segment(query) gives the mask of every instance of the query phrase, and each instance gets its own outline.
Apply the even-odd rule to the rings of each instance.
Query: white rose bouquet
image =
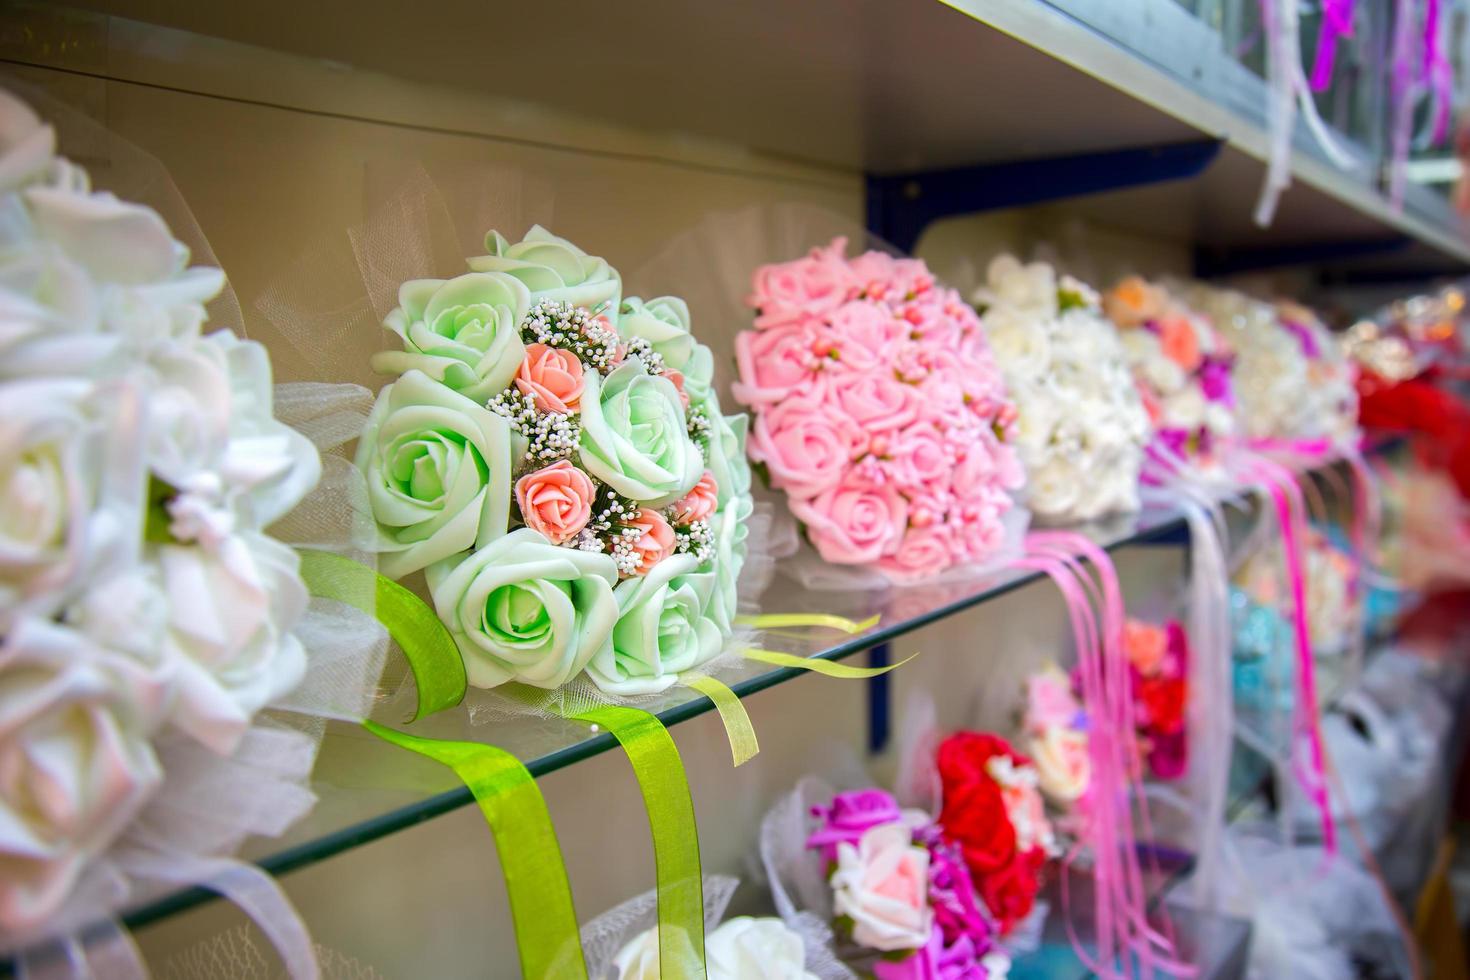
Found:
[[[406,281],[384,325],[402,345],[373,358],[375,369],[398,377],[382,390],[358,445],[357,464],[367,481],[383,572],[396,579],[423,569],[435,607],[464,657],[469,683],[485,689],[512,681],[552,691],[586,675],[604,695],[654,695],[720,654],[732,628],[752,501],[744,452],[745,418],[724,416],[712,385],[713,355],[691,335],[689,309],[680,298],[625,298],[617,269],[537,226],[516,244],[494,231],[486,237],[487,254],[468,260],[469,272],[447,280]]]
[[[1170,469],[1187,462],[1201,474],[1214,472],[1220,463],[1222,446],[1235,436],[1237,403],[1234,388],[1234,352],[1209,320],[1164,287],[1137,277],[1127,277],[1105,295],[1102,305],[1118,330],[1146,412],[1155,432],[1150,454],[1163,457]]]
[[[1251,439],[1303,443],[1325,440],[1334,446],[1349,442],[1356,434],[1357,400],[1354,376],[1347,355],[1312,311],[1296,303],[1269,304],[1235,291],[1196,284],[1190,291],[1190,302],[1211,318],[1237,352],[1236,388],[1244,434]]]
[[[1139,508],[1138,479],[1151,428],[1117,334],[1102,313],[1099,295],[1085,284],[1064,275],[1059,279],[1051,266],[1040,262],[1023,265],[1008,254],[991,261],[986,284],[972,295],[1017,414],[1015,443],[1027,475],[1024,500],[1035,515],[1059,523],[1077,522]]]
[[[298,633],[309,603],[296,552],[266,532],[316,486],[322,465],[312,442],[274,417],[270,360],[262,347],[224,330],[205,335],[206,304],[225,287],[220,269],[190,265],[190,255],[156,211],[92,189],[87,172],[56,154],[56,134],[17,98],[0,91],[0,559],[0,945],[10,948],[92,924],[132,898],[134,880],[186,884],[211,878],[222,854],[252,832],[280,832],[312,804],[305,785],[315,746],[302,732],[253,726],[256,714],[292,693],[306,674],[309,658]],[[203,799],[220,805],[207,819],[197,811]]]

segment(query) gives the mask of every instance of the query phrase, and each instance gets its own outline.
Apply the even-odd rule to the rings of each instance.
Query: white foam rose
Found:
[[[205,306],[224,286],[224,274],[215,267],[189,267],[190,250],[174,238],[163,219],[152,209],[121,200],[107,192],[92,192],[84,184],[69,186],[33,186],[21,193],[37,235],[57,248],[83,269],[99,290],[102,329],[122,336],[135,350],[145,351],[162,340],[198,338],[206,318]]]
[[[1148,384],[1162,396],[1166,397],[1181,390],[1189,378],[1178,364],[1160,354],[1143,362],[1140,367],[1140,373]]]
[[[706,956],[710,980],[815,980],[815,976],[804,969],[805,951],[802,937],[775,918],[736,917],[726,921],[706,938]]]
[[[788,928],[777,918],[736,917],[727,921],[705,937],[706,968],[709,980],[816,980],[804,967],[805,949],[801,936]],[[657,926],[640,933],[626,943],[615,956],[616,980],[661,980]]]
[[[1067,514],[1076,507],[1084,490],[1079,484],[1078,476],[1074,469],[1063,460],[1053,460],[1047,464],[1029,471],[1025,492],[1026,502],[1038,514],[1050,516]]]
[[[91,382],[69,379],[34,379],[0,384],[0,633],[7,622],[26,613],[51,616],[76,594],[83,576],[102,567],[129,561],[142,525],[142,473],[126,427],[138,405],[128,388],[116,389],[105,401]]]
[[[1045,373],[1052,356],[1050,343],[1044,326],[1034,317],[1007,306],[997,306],[987,311],[983,319],[986,339],[1007,379],[1036,377]]]
[[[1197,386],[1189,386],[1165,398],[1162,403],[1163,415],[1171,427],[1193,430],[1205,424],[1208,403]]]
[[[10,192],[46,176],[55,161],[56,138],[53,128],[43,123],[30,107],[10,93],[0,89],[0,192]]]
[[[989,291],[999,305],[1008,305],[1041,319],[1051,319],[1057,314],[1057,283],[1055,273],[1048,263],[1037,262],[1024,265],[1011,255],[1003,254],[992,260],[986,273]]]
[[[844,841],[837,845],[837,863],[830,877],[836,914],[852,919],[854,942],[881,952],[923,948],[933,927],[933,911],[927,902],[928,850],[913,843],[911,829],[903,822],[878,825],[865,832],[856,846]]]
[[[181,729],[222,756],[232,753],[255,713],[299,684],[306,670],[306,652],[291,631],[306,610],[309,596],[299,576],[299,558],[293,549],[260,533],[246,532],[229,537],[216,548],[170,544],[158,547],[156,556],[170,616],[164,644],[177,673],[178,689],[172,720]]]
[[[148,741],[162,709],[163,689],[129,656],[108,651],[79,632],[48,622],[28,618],[12,628],[0,648],[0,872],[0,927],[9,932],[39,927],[58,911],[91,861],[108,847],[131,822],[160,783],[163,774]]]

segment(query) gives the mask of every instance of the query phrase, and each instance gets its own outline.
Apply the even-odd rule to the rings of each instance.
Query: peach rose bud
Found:
[[[650,508],[642,508],[626,525],[644,532],[631,544],[640,561],[633,574],[644,575],[665,558],[673,554],[676,546],[676,539],[674,530],[660,513]]]
[[[706,521],[716,512],[718,501],[718,488],[713,474],[706,470],[694,488],[684,497],[675,503],[672,508],[675,526],[686,526],[697,521]]]
[[[516,497],[525,524],[543,535],[552,543],[559,545],[576,536],[588,523],[595,494],[593,482],[587,475],[565,459],[523,476],[515,484]]]
[[[584,388],[583,366],[573,352],[533,342],[526,347],[526,356],[516,374],[515,384],[522,393],[532,396],[538,410],[566,414],[577,411]]]

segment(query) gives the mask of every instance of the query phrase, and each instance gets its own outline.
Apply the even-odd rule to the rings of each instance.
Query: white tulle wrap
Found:
[[[386,654],[385,638],[368,616],[309,598],[286,528],[299,504],[342,498],[318,451],[332,448],[343,406],[334,392],[283,392],[277,407],[269,356],[260,345],[237,336],[238,313],[219,269],[190,262],[210,255],[157,163],[80,119],[70,119],[66,132],[102,150],[118,192],[144,185],[195,245],[191,253],[156,209],[92,188],[87,173],[58,154],[56,132],[15,96],[0,91],[0,643],[0,950],[14,955],[22,976],[142,976],[142,963],[111,917],[165,891],[199,884],[226,896],[254,918],[296,977],[316,977],[318,968],[303,926],[270,876],[230,856],[252,835],[280,835],[316,802],[308,783],[324,718],[363,718]],[[318,525],[312,543],[350,551],[348,527]],[[298,431],[276,410],[309,406]]]

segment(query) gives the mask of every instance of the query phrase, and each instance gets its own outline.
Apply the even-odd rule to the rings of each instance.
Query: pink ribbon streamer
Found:
[[[1018,567],[1044,572],[1057,585],[1066,603],[1078,655],[1078,670],[1089,720],[1089,750],[1092,772],[1087,796],[1088,826],[1093,841],[1095,957],[1072,935],[1073,946],[1088,968],[1105,978],[1150,977],[1159,972],[1176,976],[1191,976],[1195,970],[1175,957],[1171,941],[1147,922],[1147,898],[1132,820],[1132,799],[1142,785],[1142,762],[1129,735],[1135,728],[1127,662],[1122,643],[1124,620],[1122,593],[1111,560],[1101,548],[1081,535],[1063,531],[1044,531],[1027,536],[1025,555],[1015,561]],[[1093,579],[1083,567],[1079,556],[1090,562],[1100,581]],[[1063,901],[1070,901],[1064,877]],[[1129,957],[1136,961],[1138,970],[1130,970]]]
[[[1325,754],[1318,717],[1315,667],[1307,615],[1305,571],[1302,560],[1305,517],[1305,504],[1293,472],[1265,456],[1247,453],[1243,459],[1245,477],[1264,486],[1273,503],[1281,532],[1291,601],[1291,616],[1297,652],[1297,689],[1293,714],[1294,748],[1292,753],[1293,769],[1299,784],[1320,813],[1324,848],[1330,857],[1337,852],[1336,829],[1331,813],[1326,774]]]
[[[1354,0],[1324,0],[1316,54],[1310,81],[1311,89],[1316,92],[1326,91],[1330,86],[1339,39],[1352,37],[1354,28]]]
[[[1441,29],[1442,9],[1442,0],[1426,0],[1423,40],[1422,78],[1435,100],[1434,123],[1432,139],[1435,144],[1443,143],[1448,138],[1453,97],[1453,70],[1443,50],[1443,33]]]

